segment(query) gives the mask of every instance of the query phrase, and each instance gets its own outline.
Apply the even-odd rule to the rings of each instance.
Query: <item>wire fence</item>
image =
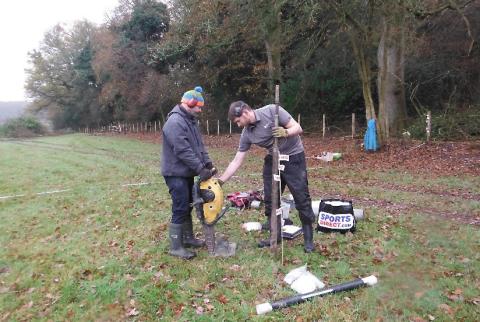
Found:
[[[366,125],[366,121],[364,116],[358,117],[354,112],[350,115],[342,117],[335,116],[330,119],[327,114],[323,114],[316,122],[309,119],[308,125],[304,127],[304,133],[309,134],[315,134],[323,138],[336,137],[356,137],[361,136],[365,133]],[[87,127],[78,129],[78,132],[89,134],[114,133],[127,134],[131,133],[138,134],[161,133],[163,123],[159,120],[151,122],[117,122],[109,125],[96,127]],[[230,120],[210,119],[197,120],[202,133],[208,135],[226,135],[239,134],[243,130]],[[431,112],[426,113],[426,125],[425,130],[427,141],[430,141],[431,127]],[[302,115],[298,114],[296,119],[298,123],[302,125]]]
[[[359,121],[355,113],[350,114],[352,115],[341,119],[336,118],[336,124],[330,124],[327,115],[324,113],[321,119],[308,125],[304,132],[309,133],[321,133],[322,137],[337,136],[350,136],[354,137],[360,133],[364,128],[366,122]],[[116,122],[109,125],[96,127],[87,127],[78,129],[78,132],[89,134],[106,133],[139,133],[143,134],[152,133],[160,133],[162,128],[163,123],[159,120],[151,122]],[[209,119],[197,120],[202,133],[209,135],[216,135],[237,134],[243,130],[230,120]],[[302,117],[299,113],[296,119],[299,124],[302,124]]]

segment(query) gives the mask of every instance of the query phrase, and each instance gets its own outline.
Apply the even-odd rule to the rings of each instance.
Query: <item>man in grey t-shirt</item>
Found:
[[[295,205],[299,212],[304,238],[304,252],[312,252],[314,248],[313,241],[313,224],[315,217],[311,205],[311,200],[309,192],[304,149],[300,136],[303,131],[299,123],[295,121],[287,111],[279,106],[279,127],[274,126],[275,105],[270,105],[254,110],[243,101],[237,101],[230,105],[228,116],[234,122],[243,129],[241,136],[238,150],[234,158],[219,179],[223,182],[229,180],[242,164],[248,151],[252,144],[265,148],[268,152],[264,160],[263,173],[265,208],[265,214],[270,220],[272,201],[271,197],[272,185],[272,154],[274,137],[278,137],[278,146],[280,154],[289,155],[289,161],[280,161],[285,167],[281,174],[281,185],[282,193],[287,185],[294,198]],[[270,238],[259,242],[258,247],[264,247],[270,246]],[[277,234],[277,241],[281,240],[280,220]]]

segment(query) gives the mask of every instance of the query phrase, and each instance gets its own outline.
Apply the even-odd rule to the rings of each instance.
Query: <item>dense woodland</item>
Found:
[[[57,129],[101,126],[116,122],[165,120],[167,113],[179,100],[183,92],[198,84],[204,87],[207,106],[202,118],[225,119],[229,103],[242,98],[255,107],[272,102],[274,85],[280,84],[282,105],[293,114],[302,113],[302,125],[307,128],[327,113],[329,117],[341,120],[353,113],[361,120],[376,118],[381,137],[397,135],[428,110],[443,117],[465,114],[476,115],[480,104],[480,0],[328,0],[322,1],[300,0],[172,0],[165,3],[153,0],[120,0],[118,6],[100,26],[84,21],[77,21],[73,26],[57,25],[46,33],[40,47],[29,52],[30,66],[26,88],[36,110],[47,110]]]

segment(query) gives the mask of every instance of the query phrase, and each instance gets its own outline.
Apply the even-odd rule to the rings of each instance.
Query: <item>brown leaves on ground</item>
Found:
[[[363,138],[352,139],[343,137],[322,139],[321,135],[304,135],[302,138],[308,158],[326,152],[342,152],[342,160],[330,162],[329,165],[353,165],[368,169],[404,169],[412,173],[426,173],[440,175],[480,175],[480,141],[452,142],[438,142],[422,143],[422,141],[390,139],[379,151],[372,153],[364,151],[361,145]],[[205,144],[210,148],[223,148],[236,150],[238,146],[239,134],[232,135],[204,135]],[[160,133],[134,133],[127,136],[143,141],[160,144],[162,141]],[[310,165],[323,165],[324,161],[310,158]],[[257,151],[264,154],[262,150]]]
[[[392,139],[378,151],[373,153],[365,152],[361,147],[361,140],[342,139],[336,138],[323,140],[317,137],[304,137],[303,140],[308,157],[324,152],[342,152],[342,160],[330,162],[333,167],[336,164],[350,164],[368,169],[404,169],[412,173],[426,173],[438,175],[463,175],[467,174],[476,175],[480,175],[480,142],[476,141],[468,142],[436,142],[424,143],[417,141],[404,141]],[[319,160],[315,160],[315,164],[324,164],[324,161]]]

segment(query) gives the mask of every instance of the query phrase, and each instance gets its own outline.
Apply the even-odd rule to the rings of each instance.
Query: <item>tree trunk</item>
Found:
[[[269,78],[268,82],[269,94],[273,99],[275,92],[275,85],[281,83],[281,54],[282,38],[280,5],[273,1],[272,6],[272,11],[270,14],[270,19],[265,27],[266,34],[265,35],[265,47],[267,55],[268,69],[268,74]]]
[[[364,49],[357,39],[358,35],[355,34],[355,31],[350,31],[350,38],[352,45],[354,56],[357,66],[359,75],[362,85],[362,89],[365,106],[366,113],[365,113],[367,121],[370,119],[377,119],[375,110],[375,106],[372,95],[371,88],[371,84],[372,74],[368,60],[368,59],[365,55]],[[377,133],[381,133],[382,126],[380,122],[376,122],[377,129]],[[378,138],[380,146],[383,141],[381,135]]]
[[[382,34],[377,53],[378,65],[379,66],[377,84],[379,96],[379,123],[383,125],[381,136],[386,138],[390,135],[397,136],[405,126],[406,116],[406,104],[404,84],[404,36],[403,27],[391,27],[384,19],[383,24]]]

